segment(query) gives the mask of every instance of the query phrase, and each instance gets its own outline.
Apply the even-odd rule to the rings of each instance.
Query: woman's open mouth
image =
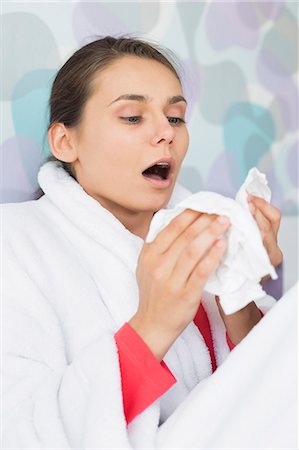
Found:
[[[170,186],[172,182],[172,177],[174,169],[174,163],[172,159],[166,160],[166,159],[157,162],[142,172],[143,177],[148,181],[152,183],[155,187],[162,188],[166,188]]]

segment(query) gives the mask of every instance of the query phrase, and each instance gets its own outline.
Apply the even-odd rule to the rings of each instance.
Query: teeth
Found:
[[[163,167],[167,167],[170,165],[166,162],[160,162],[155,165],[157,165]]]

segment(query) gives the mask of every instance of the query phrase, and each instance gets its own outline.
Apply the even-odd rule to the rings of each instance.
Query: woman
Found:
[[[188,134],[185,122],[186,103],[177,70],[158,48],[136,39],[106,37],[87,45],[76,52],[58,72],[52,87],[48,136],[54,160],[44,165],[39,172],[39,183],[45,195],[36,201],[5,205],[5,221],[6,296],[4,308],[4,348],[7,355],[4,366],[7,379],[5,407],[4,443],[7,447],[26,448],[123,448],[153,446],[158,425],[166,420],[193,387],[213,372],[229,352],[261,319],[262,313],[254,302],[237,313],[226,317],[217,301],[204,292],[205,283],[217,267],[226,250],[225,235],[230,225],[227,218],[186,210],[172,221],[150,245],[144,242],[153,215],[162,208],[170,207],[189,193],[175,183],[188,146]],[[260,198],[250,198],[251,209],[263,234],[264,242],[273,265],[281,263],[281,252],[277,244],[280,212]]]

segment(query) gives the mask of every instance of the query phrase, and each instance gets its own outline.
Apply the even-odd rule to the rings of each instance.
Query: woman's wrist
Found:
[[[174,339],[165,332],[159,332],[156,327],[149,324],[146,324],[144,320],[136,314],[132,317],[128,323],[134,330],[143,340],[157,359],[161,362],[163,358],[172,344],[175,339]]]
[[[219,297],[217,301],[218,306],[221,316],[226,328],[227,333],[231,342],[236,346],[251,330],[260,320],[262,318],[262,314],[254,302],[249,303],[247,306],[240,310],[235,313],[228,315],[225,314],[219,302]]]

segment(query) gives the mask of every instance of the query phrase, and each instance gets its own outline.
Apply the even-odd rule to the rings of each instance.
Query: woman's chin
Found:
[[[167,205],[170,199],[172,192],[172,191],[167,193],[165,192],[164,191],[164,195],[156,196],[149,196],[140,201],[140,206],[143,211],[151,211],[154,213],[161,209],[165,208]]]

